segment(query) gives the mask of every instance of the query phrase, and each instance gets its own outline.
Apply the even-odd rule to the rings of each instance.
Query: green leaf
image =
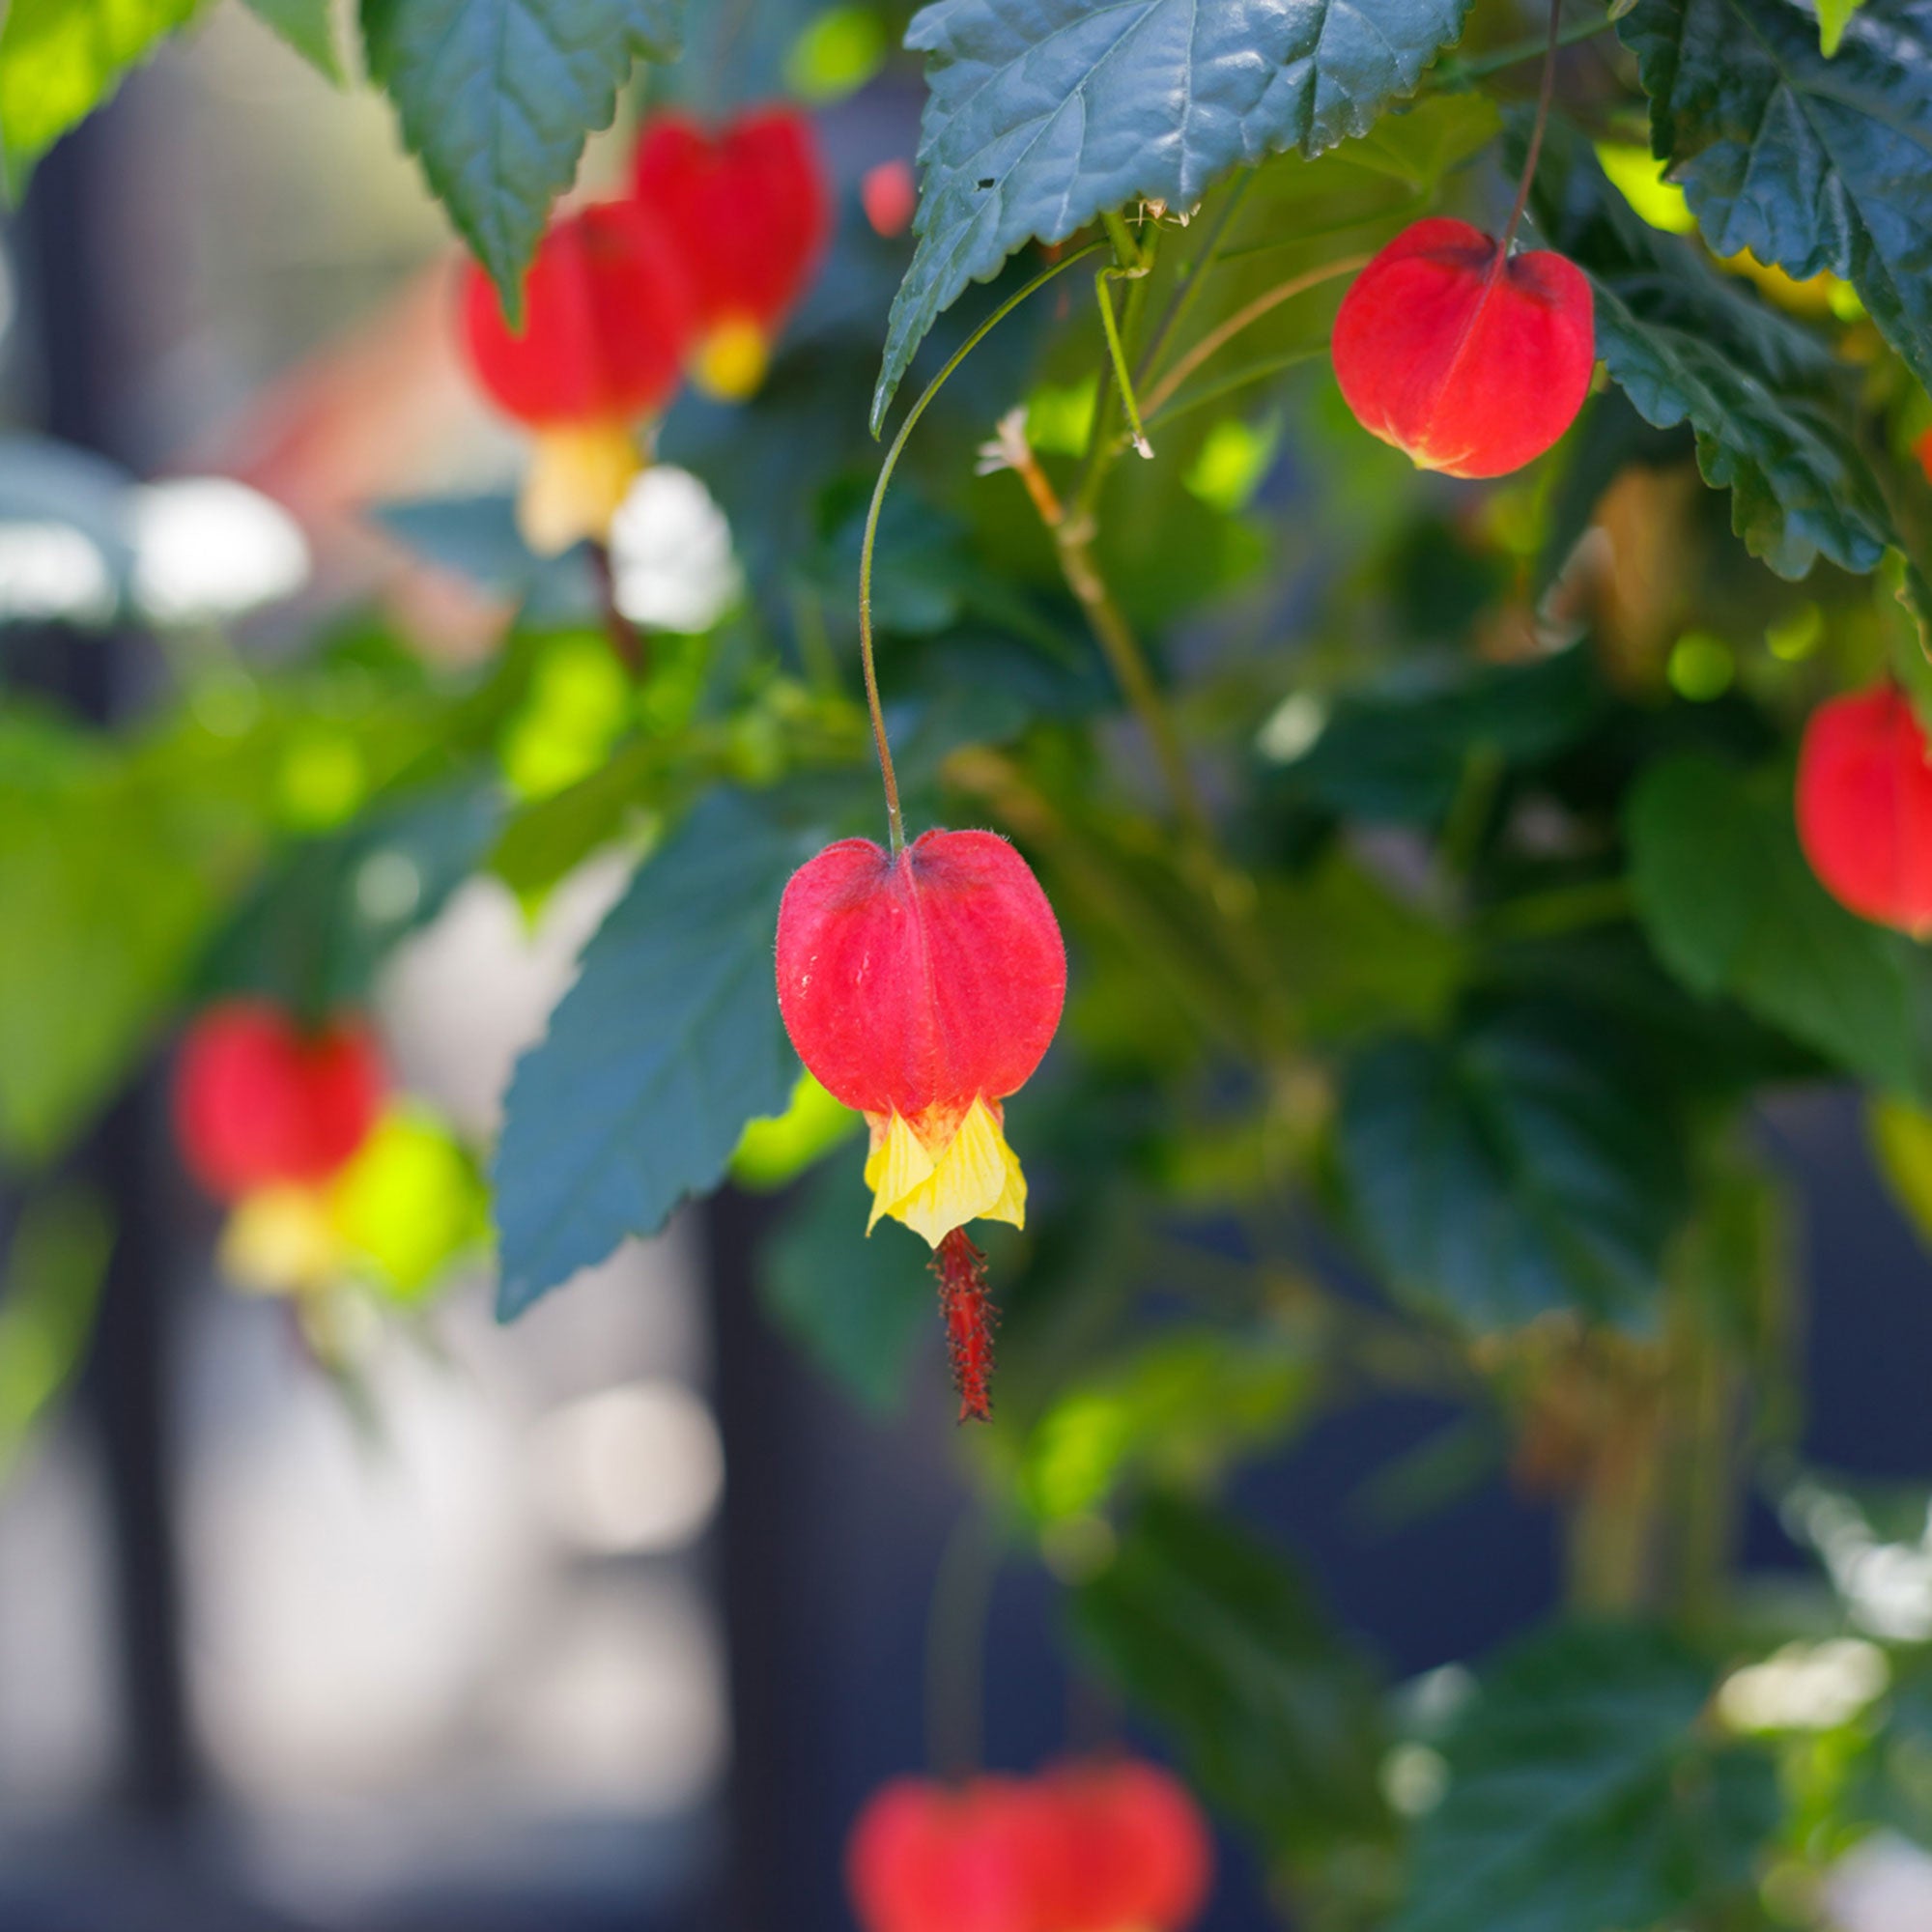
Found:
[[[340,85],[345,77],[332,25],[333,0],[245,0],[245,4],[266,25],[332,84]]]
[[[1494,1666],[1441,1746],[1450,1777],[1445,1797],[1422,1823],[1414,1844],[1409,1902],[1388,1932],[1644,1932],[1704,1917],[1747,1890],[1755,1856],[1777,1830],[1779,1806],[1772,1764],[1752,1751],[1721,1748],[1699,1723],[1716,1677],[1709,1665],[1662,1635],[1635,1629],[1559,1626],[1513,1651]]]
[[[1306,1416],[1317,1392],[1319,1365],[1307,1341],[1278,1327],[1250,1330],[1190,1328],[1161,1334],[1129,1357],[1080,1378],[1063,1392],[1030,1432],[1022,1448],[1016,1487],[1036,1519],[1045,1524],[1095,1511],[1129,1476],[1199,1486],[1236,1456],[1278,1443]]]
[[[1641,1324],[1656,1301],[1662,1252],[1685,1203],[1686,1181],[1676,1142],[1659,1123],[1660,1095],[1634,1073],[1622,1050],[1574,1014],[1548,1003],[1524,1002],[1481,1016],[1441,1041],[1403,1036],[1374,1047],[1349,1067],[1340,1103],[1339,1144],[1345,1185],[1363,1242],[1406,1297],[1483,1332],[1521,1325],[1556,1309]]]
[[[719,792],[700,804],[638,875],[584,952],[580,979],[553,1014],[547,1037],[519,1061],[493,1176],[501,1264],[498,1314],[507,1321],[631,1236],[656,1233],[681,1200],[719,1181],[748,1120],[783,1110],[798,1069],[779,1017],[771,971],[779,897],[789,875],[813,850],[814,840],[780,827],[765,811],[735,793]]]
[[[0,718],[0,901],[6,907],[9,940],[0,950],[0,1150],[26,1161],[55,1156],[123,1078],[184,985],[229,899],[251,873],[263,850],[273,770],[257,748],[185,727],[118,751],[72,729],[14,715]]]
[[[1881,1172],[1895,1201],[1910,1220],[1921,1242],[1932,1247],[1932,1113],[1894,1094],[1874,1097],[1865,1110],[1867,1133]]]
[[[1662,430],[1689,421],[1695,434],[1699,468],[1709,485],[1732,490],[1732,526],[1753,554],[1785,579],[1803,578],[1820,554],[1849,571],[1870,571],[1896,538],[1876,484],[1855,440],[1845,372],[1816,336],[1770,307],[1740,278],[1719,272],[1690,242],[1662,234],[1640,219],[1609,182],[1587,142],[1567,126],[1551,126],[1533,194],[1539,223],[1549,242],[1590,272],[1596,295],[1597,349],[1611,376],[1646,422]]]
[[[1923,384],[1932,385],[1932,0],[1869,0],[1849,22],[1834,59],[1820,50],[1821,21],[1788,0],[1639,0],[1617,26],[1651,98],[1651,146],[1684,189],[1710,246],[1725,257],[1745,250],[1803,280],[1829,270],[1852,282],[1874,321]]]
[[[1433,55],[1460,35],[1468,0],[1383,0],[1372,11],[1323,0],[1286,6],[1267,0],[1122,0],[1099,8],[1085,0],[1045,0],[1020,9],[993,0],[939,0],[914,15],[905,44],[926,54],[929,96],[922,125],[919,246],[895,303],[871,417],[875,434],[922,339],[972,280],[988,280],[1026,241],[1062,242],[1100,214],[1143,196],[1190,211],[1222,174],[1293,145],[1309,157],[1369,128],[1389,101],[1411,91]]]
[[[496,284],[506,315],[521,320],[523,279],[557,194],[573,181],[587,133],[611,126],[619,90],[639,58],[666,60],[674,55],[682,10],[673,0],[360,0],[368,70],[396,104],[404,142],[419,158],[430,186]]]
[[[188,21],[201,0],[11,0],[0,34],[0,151],[10,194],[17,198],[35,163],[54,141],[110,97],[129,70],[148,58],[161,40]]]
[[[1862,0],[1818,0],[1819,40],[1821,52],[1828,58],[1835,55],[1842,42],[1845,29]]]
[[[763,1251],[759,1283],[765,1306],[780,1325],[825,1373],[874,1414],[888,1414],[899,1406],[914,1357],[925,1337],[937,1333],[934,1288],[921,1249],[890,1223],[867,1236],[865,1223],[868,1198],[861,1180],[861,1159],[840,1159],[826,1164]]]
[[[1377,822],[1434,824],[1449,813],[1473,757],[1494,758],[1502,766],[1535,764],[1579,739],[1600,717],[1605,699],[1588,653],[1578,647],[1529,665],[1472,668],[1463,656],[1386,690],[1356,693],[1344,698],[1307,747],[1279,767],[1288,787],[1337,812]]]
[[[112,1223],[104,1203],[89,1190],[71,1186],[41,1197],[23,1208],[10,1244],[0,1293],[0,1476],[12,1468],[32,1428],[78,1370],[93,1329],[99,1290],[113,1244]]]
[[[1306,1587],[1275,1553],[1208,1513],[1174,1497],[1144,1502],[1125,1527],[1113,1561],[1077,1590],[1073,1609],[1075,1629],[1086,1649],[1126,1695],[1172,1733],[1191,1776],[1207,1796],[1251,1831],[1269,1853],[1305,1871],[1322,1864],[1339,1871],[1386,1839],[1389,1825],[1378,1779],[1381,1745],[1378,1699],[1366,1667],[1332,1629]]]
[[[1864,1080],[1894,1091],[1912,1091],[1918,1069],[1907,940],[1858,919],[1835,903],[1813,877],[1796,839],[1787,777],[1772,773],[1754,779],[1717,759],[1692,754],[1673,759],[1647,772],[1628,801],[1626,822],[1637,913],[1659,959],[1690,988],[1707,998],[1727,993],[1748,1011]]]

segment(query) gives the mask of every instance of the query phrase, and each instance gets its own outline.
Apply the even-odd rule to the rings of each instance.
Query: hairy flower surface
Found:
[[[554,554],[585,537],[605,539],[612,516],[641,466],[635,425],[664,409],[676,392],[696,324],[692,282],[675,241],[649,211],[628,202],[589,207],[554,221],[540,246],[526,284],[526,327],[517,332],[504,320],[493,286],[473,264],[466,271],[462,317],[463,343],[479,384],[499,408],[536,432],[532,462],[519,504],[520,525],[532,549]]]
[[[376,1122],[385,1087],[383,1064],[373,1037],[360,1023],[341,1022],[316,1034],[303,1034],[283,1011],[266,1001],[242,1000],[211,1008],[190,1029],[177,1064],[173,1099],[176,1135],[184,1162],[199,1184],[217,1200],[233,1201],[264,1187],[317,1184],[334,1176],[358,1150]]]
[[[1835,899],[1861,917],[1923,937],[1932,935],[1932,778],[1926,736],[1904,692],[1888,683],[1866,692],[1840,696],[1819,706],[1808,721],[1801,750],[1796,791],[1796,817],[1801,843],[1815,874]]]
[[[978,1217],[1024,1224],[1026,1190],[1020,1165],[1004,1138],[1002,1101],[1029,1079],[1051,1040],[1064,1004],[1066,963],[1059,928],[1044,895],[1025,863],[1003,838],[989,832],[929,832],[895,857],[865,838],[837,842],[801,867],[786,887],[780,913],[777,953],[779,1000],[790,1037],[806,1065],[831,1094],[867,1116],[873,1141],[866,1178],[874,1190],[870,1226],[887,1214],[901,1220],[937,1249],[950,1233]]]
[[[634,159],[635,197],[674,234],[695,292],[698,324],[691,375],[700,387],[725,400],[743,400],[762,383],[773,342],[820,266],[832,228],[832,198],[810,121],[795,110],[771,108],[743,115],[714,134],[679,115],[659,115],[643,130]]]
[[[1337,380],[1350,410],[1370,433],[1405,451],[1419,467],[1463,477],[1493,477],[1520,469],[1551,446],[1572,424],[1588,391],[1595,362],[1592,293],[1587,278],[1573,263],[1549,251],[1528,251],[1505,257],[1497,242],[1459,219],[1434,217],[1413,223],[1373,258],[1353,282],[1336,317],[1331,351]]]

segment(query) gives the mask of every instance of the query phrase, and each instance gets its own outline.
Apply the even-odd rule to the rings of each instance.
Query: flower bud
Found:
[[[1816,876],[1833,897],[1859,916],[1923,937],[1932,936],[1932,776],[1925,735],[1905,693],[1889,683],[1862,693],[1841,696],[1819,706],[1808,722],[1802,744],[1796,788],[1796,818],[1801,844]]]
[[[696,295],[697,328],[691,373],[699,386],[725,400],[742,400],[759,387],[778,330],[810,283],[822,257],[831,230],[831,198],[810,121],[793,110],[775,108],[743,115],[713,136],[680,115],[659,115],[643,130],[633,164],[634,194],[675,237]]]
[[[1335,371],[1345,400],[1365,429],[1406,453],[1419,467],[1467,478],[1497,476],[1520,468],[1549,448],[1572,424],[1589,389],[1595,361],[1592,292],[1586,276],[1569,260],[1546,250],[1504,256],[1496,242],[1458,219],[1433,217],[1413,223],[1372,259],[1355,279],[1338,312],[1330,344]]]
[[[259,1189],[282,1185],[313,1185],[332,1178],[355,1154],[376,1122],[385,1086],[380,1052],[366,1027],[343,1021],[314,1035],[302,1035],[284,1012],[266,1001],[239,1000],[211,1009],[190,1029],[177,1065],[173,1097],[175,1129],[183,1160],[197,1182],[217,1200],[232,1201]]]
[[[462,318],[463,344],[479,384],[497,406],[537,433],[537,447],[518,514],[531,548],[553,554],[586,536],[601,540],[641,465],[634,425],[665,408],[677,389],[696,325],[693,293],[679,248],[647,210],[626,203],[589,207],[555,221],[543,239],[526,283],[526,327],[515,333],[503,319],[493,285],[473,263],[466,271]]]

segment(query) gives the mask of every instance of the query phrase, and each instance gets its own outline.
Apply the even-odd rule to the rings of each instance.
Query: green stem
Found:
[[[1550,0],[1549,25],[1535,120],[1515,202],[1500,240],[1497,257],[1498,262],[1506,261],[1533,185],[1553,96],[1556,58],[1561,37],[1561,0]]]
[[[1466,84],[1533,58],[1547,50],[1550,43],[1548,35],[1540,34],[1486,56],[1444,64],[1438,85],[1440,91],[1459,91]],[[1559,47],[1574,44],[1607,31],[1615,24],[1614,19],[1606,17],[1571,26],[1558,35],[1555,43]]]
[[[1151,459],[1153,452],[1146,435],[1127,366],[1121,333],[1107,286],[1117,271],[1102,270],[1095,277],[1094,288],[1109,355],[1134,447],[1142,457]]]
[[[1169,423],[1199,409],[1219,401],[1244,387],[1323,356],[1329,352],[1325,339],[1321,344],[1262,360],[1209,384],[1188,396],[1167,404],[1158,414],[1148,418],[1150,428],[1157,423]]]
[[[860,640],[863,673],[872,732],[886,796],[892,850],[895,854],[905,849],[902,810],[884,721],[876,669],[871,609],[872,565],[879,523],[888,485],[917,422],[958,367],[994,327],[1041,287],[1103,245],[1095,242],[1049,266],[993,310],[964,340],[911,408],[888,450],[870,502],[864,534],[860,567]]]
[[[1284,302],[1326,281],[1360,269],[1370,258],[1364,253],[1341,258],[1291,277],[1263,293],[1194,344],[1165,372],[1144,400],[1146,413],[1152,417],[1196,371],[1236,336]]]
[[[1196,257],[1179,272],[1179,283],[1140,362],[1138,378],[1145,383],[1166,354],[1173,339],[1204,287],[1208,270],[1221,258],[1221,245],[1255,178],[1252,170],[1245,172],[1227,198]]]
[[[951,1780],[962,1779],[978,1771],[981,1757],[981,1700],[986,1616],[1003,1551],[993,1523],[978,1501],[968,1500],[950,1534],[939,1561],[928,1613],[926,1658],[926,1721],[928,1760],[936,1776]]]

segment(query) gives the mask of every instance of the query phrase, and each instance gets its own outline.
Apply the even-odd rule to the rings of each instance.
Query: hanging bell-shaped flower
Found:
[[[646,209],[624,203],[592,206],[556,220],[545,236],[526,278],[524,328],[509,327],[489,279],[472,264],[466,270],[461,333],[470,367],[483,390],[504,412],[536,432],[532,460],[518,505],[519,526],[533,550],[554,554],[585,538],[605,541],[614,514],[643,464],[636,425],[663,412],[679,386],[696,321],[691,283],[677,243]]]
[[[1836,698],[1818,707],[1808,722],[1802,744],[1796,789],[1796,817],[1801,843],[1816,876],[1832,895],[1857,915],[1920,937],[1932,936],[1932,774],[1927,738],[1905,693],[1890,683]]]
[[[1025,1175],[1004,1135],[1003,1101],[1029,1079],[1053,1037],[1065,1001],[1065,956],[1057,921],[1034,874],[1010,845],[993,833],[933,831],[895,855],[864,838],[832,844],[794,874],[783,895],[778,926],[777,973],[780,1007],[792,1042],[808,1068],[834,1096],[867,1115],[872,1138],[865,1178],[874,1191],[869,1229],[887,1215],[903,1221],[933,1247],[963,1417],[989,1413],[990,1320],[983,1290],[983,1260],[963,1231],[977,1217],[1025,1224]]]
[[[636,198],[675,236],[696,295],[698,325],[690,370],[696,385],[722,400],[743,400],[760,386],[778,332],[810,283],[824,256],[832,226],[832,196],[810,119],[792,109],[771,108],[743,115],[713,135],[680,115],[661,115],[644,128],[636,153],[632,177]]]
[[[1550,447],[1572,424],[1588,392],[1595,364],[1593,299],[1588,278],[1569,260],[1548,250],[1504,254],[1498,242],[1460,220],[1435,216],[1411,224],[1370,261],[1352,283],[1337,315],[1330,344],[1334,368],[1344,398],[1363,428],[1409,455],[1418,467],[1463,477],[1492,477],[1520,469]]]

